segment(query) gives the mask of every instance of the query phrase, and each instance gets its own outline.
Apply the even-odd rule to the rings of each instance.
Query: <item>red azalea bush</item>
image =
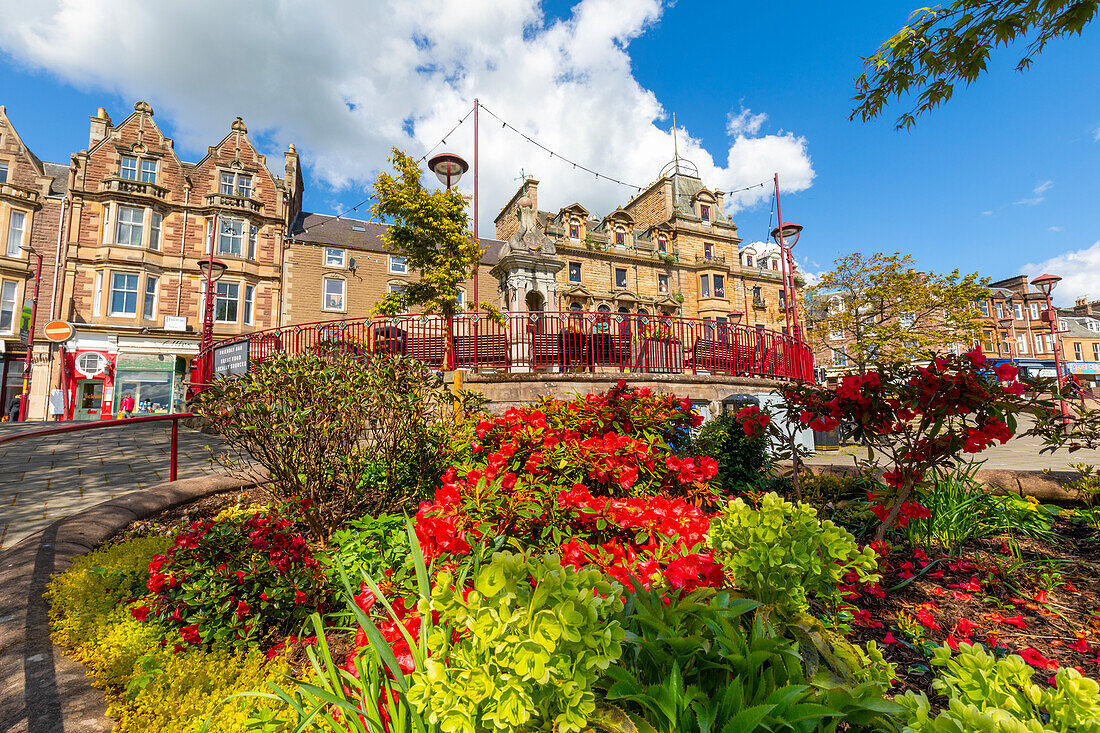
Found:
[[[843,422],[854,426],[853,436],[888,454],[893,467],[882,478],[894,491],[892,496],[872,497],[880,502],[876,513],[882,521],[877,533],[879,540],[900,516],[917,517],[921,509],[908,500],[915,486],[925,483],[932,470],[950,465],[964,453],[978,453],[996,442],[1006,442],[1016,432],[1016,415],[1028,409],[1038,409],[1039,403],[1024,398],[1024,393],[1037,387],[1019,381],[1016,367],[1007,364],[990,369],[978,348],[964,355],[934,356],[926,366],[910,363],[880,366],[877,371],[845,376],[836,389],[810,384],[789,386],[785,392],[788,401],[800,410],[799,421],[815,430],[830,430]]]
[[[150,594],[145,605],[132,608],[134,617],[144,622],[151,615],[169,627],[177,629],[183,642],[196,645],[247,645],[279,638],[303,623],[312,612],[325,608],[328,600],[324,574],[303,536],[296,531],[292,521],[274,514],[260,513],[210,521],[195,521],[177,535],[167,552],[151,559],[146,587]]]
[[[717,472],[717,462],[709,456],[676,456],[668,445],[684,430],[700,422],[689,401],[626,386],[622,381],[608,393],[565,401],[544,399],[529,408],[516,409],[478,424],[466,460],[447,471],[433,502],[422,504],[416,516],[416,532],[427,559],[466,555],[476,542],[504,536],[536,550],[559,552],[565,562],[578,566],[595,564],[622,581],[633,575],[644,583],[661,582],[680,588],[707,581],[719,582],[720,573],[708,554],[694,551],[704,546],[709,516],[700,508],[715,501],[706,484]]]

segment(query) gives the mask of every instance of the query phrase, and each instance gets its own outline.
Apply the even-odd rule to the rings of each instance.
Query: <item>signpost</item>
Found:
[[[30,341],[30,333],[33,316],[33,299],[25,299],[22,309],[20,319],[20,344],[27,347]]]
[[[213,376],[233,377],[245,374],[249,371],[249,341],[245,340],[223,346],[218,346],[213,349]]]

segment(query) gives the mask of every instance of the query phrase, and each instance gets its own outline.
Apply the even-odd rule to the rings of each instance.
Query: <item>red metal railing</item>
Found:
[[[662,374],[673,373],[712,374],[808,381],[813,379],[813,356],[806,344],[782,333],[721,322],[661,315],[569,311],[505,312],[503,326],[482,313],[464,313],[449,319],[440,316],[410,315],[319,322],[269,329],[221,340],[195,360],[197,386],[211,373],[209,359],[221,347],[248,342],[249,369],[276,354],[321,353],[334,350],[366,355],[378,353],[398,353],[420,358],[434,368],[505,372],[535,372],[591,370]]]
[[[180,419],[192,417],[193,412],[164,415],[145,416],[93,422],[30,430],[0,437],[0,444],[27,438],[40,437],[64,433],[95,429],[102,429],[146,422],[171,421],[170,468],[170,481],[177,481],[178,425]]]

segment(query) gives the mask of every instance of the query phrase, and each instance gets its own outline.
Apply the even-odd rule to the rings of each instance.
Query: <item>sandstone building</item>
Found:
[[[534,210],[534,227],[551,239],[560,268],[536,278],[518,295],[515,284],[506,284],[503,270],[498,277],[501,304],[507,310],[589,310],[603,312],[674,315],[724,322],[736,311],[742,314],[741,325],[786,331],[786,304],[783,294],[782,267],[777,253],[759,253],[748,247],[742,249],[736,225],[724,213],[724,192],[706,188],[692,165],[682,159],[670,163],[654,183],[610,214],[598,217],[577,202],[553,212],[538,209],[538,181],[528,177],[495,218],[497,239],[507,240],[519,231],[524,208]]]

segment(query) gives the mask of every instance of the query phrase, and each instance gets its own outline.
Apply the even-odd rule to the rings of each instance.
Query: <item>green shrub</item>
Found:
[[[594,684],[599,674],[620,656],[623,630],[611,617],[618,607],[621,587],[607,582],[601,572],[592,568],[576,571],[563,567],[557,557],[549,555],[536,559],[501,551],[475,573],[472,591],[453,588],[450,572],[440,573],[431,595],[430,609],[439,613],[440,625],[429,631],[428,646],[432,654],[413,675],[408,697],[426,719],[454,733],[548,729],[569,733],[582,731],[595,710]],[[459,637],[452,637],[451,625]]]
[[[944,669],[939,678],[933,681],[933,689],[948,697],[948,708],[934,715],[926,694],[910,692],[897,699],[906,709],[907,733],[962,733],[966,731],[1002,731],[1012,733],[1100,733],[1100,688],[1096,681],[1082,676],[1073,668],[1060,668],[1054,675],[1054,688],[1033,683],[1034,669],[1019,655],[1009,655],[998,659],[979,646],[961,643],[956,656],[947,645],[936,649],[931,664]]]
[[[323,570],[303,537],[295,531],[293,522],[277,515],[263,512],[228,515],[214,520],[193,522],[176,536],[166,552],[149,560],[146,587],[150,594],[140,613],[175,631],[172,642],[241,647],[273,642],[299,629],[311,613],[328,605],[330,593]]]
[[[410,547],[406,530],[407,520],[401,515],[381,515],[375,518],[369,515],[348,523],[346,527],[335,532],[332,539],[336,551],[324,560],[330,565],[329,576],[338,585],[337,567],[341,566],[354,578],[365,574],[373,578],[381,578],[391,571],[398,575],[404,575],[406,559],[410,557]]]
[[[809,595],[825,597],[833,595],[837,584],[848,572],[855,572],[865,582],[879,577],[872,575],[877,567],[874,551],[869,548],[860,549],[850,533],[828,520],[821,521],[812,507],[803,503],[793,504],[772,493],[763,495],[760,510],[755,510],[738,497],[711,521],[710,543],[717,559],[734,577],[736,585],[749,597],[773,608],[782,616],[790,617],[809,608]]]
[[[261,652],[239,655],[224,651],[208,652],[195,648],[174,653],[174,646],[160,642],[166,629],[158,624],[138,621],[130,611],[142,605],[128,600],[143,591],[150,560],[170,546],[169,538],[153,537],[127,540],[77,558],[69,569],[51,580],[47,592],[54,631],[52,640],[70,650],[74,658],[84,664],[107,694],[108,714],[119,719],[116,733],[147,733],[151,731],[195,731],[221,698],[253,688],[288,671],[282,662],[269,663]],[[216,730],[232,733],[245,733],[252,708],[270,709],[269,702],[238,702],[218,710]]]
[[[768,461],[766,450],[766,440],[763,434],[748,437],[733,413],[723,413],[704,423],[692,447],[692,452],[698,455],[710,455],[718,461],[718,473],[711,481],[711,487],[724,495],[758,488]]]

